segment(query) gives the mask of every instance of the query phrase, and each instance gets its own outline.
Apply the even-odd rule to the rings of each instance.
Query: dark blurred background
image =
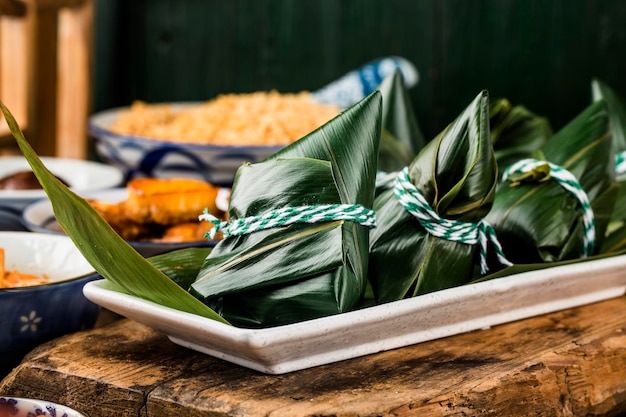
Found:
[[[410,93],[418,119],[426,135],[431,138],[457,115],[481,89],[488,89],[492,98],[504,97],[548,118],[556,131],[590,103],[590,84],[593,76],[602,80],[626,97],[626,0],[271,0],[103,0],[96,3],[93,111],[125,105],[137,99],[150,102],[207,100],[221,93],[236,93],[275,89],[281,92],[314,90],[372,59],[389,55],[399,55],[411,60],[420,70],[420,82]]]

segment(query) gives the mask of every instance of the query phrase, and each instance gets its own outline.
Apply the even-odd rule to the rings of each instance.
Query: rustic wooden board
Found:
[[[174,345],[163,335],[125,318],[104,327],[55,340],[34,350],[0,385],[0,394],[39,397],[73,406],[91,417],[128,416],[164,417],[175,416],[447,416],[455,415],[512,416],[540,415],[545,416],[614,415],[626,412],[626,296],[608,301],[373,355],[283,375],[266,375]]]

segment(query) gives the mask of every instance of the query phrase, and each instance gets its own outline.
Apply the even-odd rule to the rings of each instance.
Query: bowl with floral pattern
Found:
[[[15,365],[29,351],[41,344],[60,336],[93,327],[100,311],[99,307],[85,298],[82,292],[83,286],[88,282],[100,278],[69,237],[62,235],[14,231],[2,231],[0,235],[0,353],[3,368]]]
[[[67,406],[47,401],[27,398],[0,396],[0,417],[85,417],[85,415]]]

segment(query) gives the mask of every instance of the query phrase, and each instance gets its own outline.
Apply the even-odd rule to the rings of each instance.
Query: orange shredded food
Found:
[[[136,135],[148,138],[183,143],[206,144],[234,146],[252,145],[256,146],[279,145],[286,145],[301,138],[322,125],[338,114],[340,110],[335,106],[314,102],[309,92],[283,94],[275,91],[244,94],[225,94],[206,102],[175,110],[171,104],[150,104],[140,101],[134,102],[129,110],[121,115],[111,129],[115,133]]]
[[[0,288],[12,288],[29,286],[43,284],[49,282],[49,278],[45,275],[41,276],[23,273],[16,270],[7,271],[5,264],[5,252],[4,248],[0,248]]]

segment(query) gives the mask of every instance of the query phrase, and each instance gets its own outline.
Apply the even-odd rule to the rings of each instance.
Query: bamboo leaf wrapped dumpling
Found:
[[[507,179],[498,188],[493,206],[486,219],[495,229],[504,252],[512,262],[524,264],[559,261],[583,257],[595,254],[602,243],[603,236],[612,212],[617,190],[615,175],[613,146],[605,101],[598,101],[587,108],[554,135],[539,151],[540,158],[520,161],[504,173]]]
[[[224,226],[231,235],[218,243],[206,260],[190,290],[196,296],[234,324],[245,327],[264,327],[289,323],[338,313],[354,309],[362,302],[367,282],[369,230],[373,220],[372,208],[381,124],[381,94],[376,91],[320,128],[259,164],[243,165],[238,171],[233,185],[228,214],[230,223]],[[323,216],[313,223],[281,223],[285,219],[293,216]],[[330,217],[314,210],[328,206],[339,206],[342,212]],[[272,224],[272,228],[264,229],[250,219]],[[238,226],[257,231],[237,235]],[[358,216],[363,213],[363,218],[350,218],[350,214]]]
[[[491,208],[498,180],[497,166],[490,138],[488,93],[484,90],[472,102],[449,126],[421,150],[411,164],[400,173],[396,186],[380,194],[375,200],[374,207],[377,217],[377,227],[370,232],[370,279],[375,297],[378,302],[393,301],[471,282],[477,273],[481,258],[487,248],[481,245],[478,238],[480,234],[491,242],[497,250],[497,238],[489,233],[489,226],[482,221]],[[409,212],[407,207],[399,200],[408,193],[418,193],[430,207],[421,207],[431,215],[425,222]],[[445,222],[451,223],[443,232],[454,236],[443,236],[429,229],[431,224],[436,228]],[[437,215],[443,222],[434,221]],[[501,260],[507,265],[506,259]]]

